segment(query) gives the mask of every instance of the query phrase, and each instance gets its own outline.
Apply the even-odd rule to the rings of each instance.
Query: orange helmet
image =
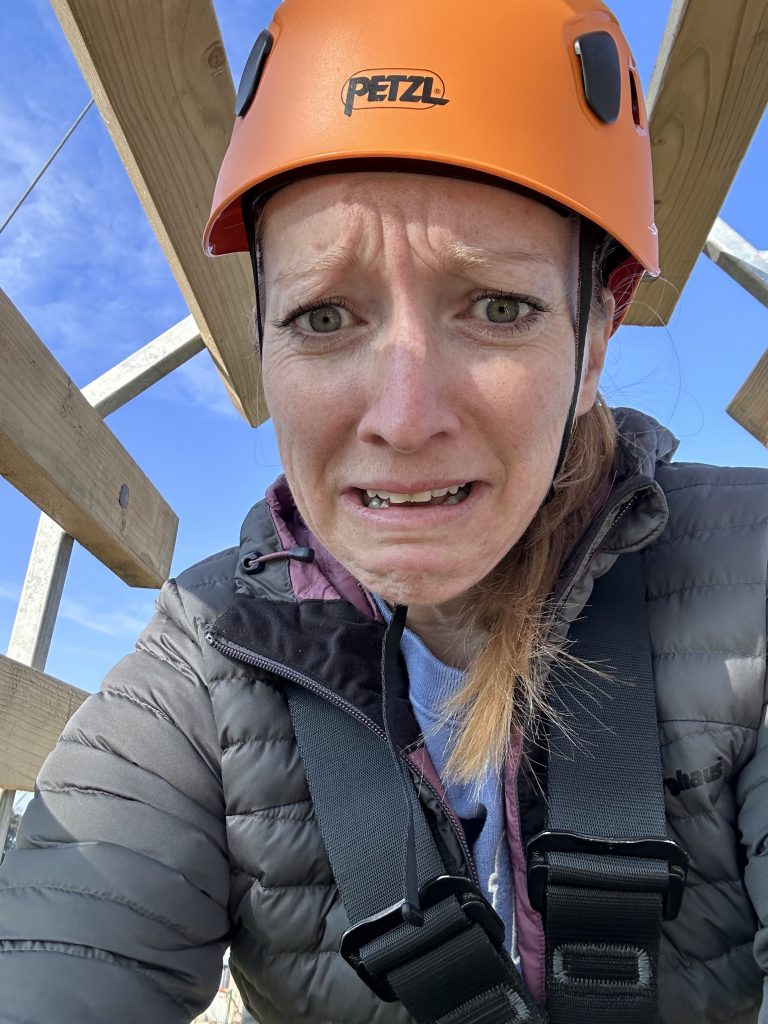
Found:
[[[211,215],[204,233],[204,247],[210,255],[250,250],[241,199],[253,190],[262,195],[302,175],[362,166],[374,169],[395,166],[485,176],[528,189],[587,218],[626,249],[607,282],[617,296],[617,328],[644,272],[659,273],[648,124],[636,65],[614,15],[598,0],[474,0],[470,8],[443,0],[390,0],[367,4],[356,0],[283,0],[269,28],[260,35],[246,65],[237,98],[237,119],[216,185]]]

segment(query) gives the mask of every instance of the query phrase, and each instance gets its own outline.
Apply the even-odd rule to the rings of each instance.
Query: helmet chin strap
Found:
[[[563,466],[575,424],[577,406],[581,388],[586,349],[587,335],[594,283],[594,260],[601,236],[599,229],[590,221],[582,217],[579,226],[579,241],[577,302],[574,323],[574,330],[576,345],[575,375],[574,386],[570,405],[566,419],[556,466],[547,496],[544,503],[550,502],[556,493],[555,482]]]
[[[255,322],[257,334],[259,357],[263,357],[263,344],[265,324],[263,280],[263,262],[260,242],[256,236],[255,227],[255,214],[256,202],[247,192],[241,200],[243,219],[246,232],[253,273],[255,292]]]

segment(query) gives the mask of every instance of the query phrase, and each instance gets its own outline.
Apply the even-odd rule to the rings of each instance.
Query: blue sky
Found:
[[[0,284],[80,387],[189,314],[97,110],[92,109],[0,239]],[[768,467],[767,451],[726,415],[724,409],[763,352],[768,336],[766,310],[702,255],[669,328],[623,328],[613,343],[603,383],[610,402],[641,408],[669,425],[681,440],[678,459]],[[181,518],[173,571],[237,542],[241,519],[281,469],[270,425],[249,429],[233,410],[205,352],[110,418],[108,423]],[[26,0],[3,8],[4,55],[0,70],[0,221],[5,217],[91,96],[47,0]],[[84,689],[95,690],[109,667],[129,650],[153,608],[154,592],[127,588],[84,550],[75,548],[47,670]],[[37,509],[0,478],[0,651],[5,650],[38,518]],[[759,248],[768,248],[768,219],[763,178],[768,161],[768,128],[764,121],[727,200],[722,216]],[[613,6],[635,51],[644,84],[648,84],[666,21],[669,0],[616,0]],[[235,82],[258,32],[268,23],[273,4],[257,0],[218,0],[216,7]]]

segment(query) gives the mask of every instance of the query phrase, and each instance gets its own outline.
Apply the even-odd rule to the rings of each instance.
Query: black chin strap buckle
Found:
[[[397,996],[380,971],[375,975],[365,965],[364,947],[384,936],[392,935],[392,947],[387,959],[387,972],[427,952],[471,924],[479,922],[495,947],[502,948],[504,939],[504,924],[482,893],[472,881],[462,876],[442,875],[432,880],[420,888],[418,913],[414,916],[414,909],[406,899],[381,912],[359,922],[344,933],[339,949],[341,955],[380,999],[389,1002],[398,1001]],[[424,924],[424,915],[433,907],[452,897],[456,897],[459,911],[443,933],[438,934],[432,929],[425,929],[424,948],[413,949],[412,937],[414,929],[421,929]],[[407,925],[408,932],[395,933]],[[401,945],[406,951],[398,951]]]

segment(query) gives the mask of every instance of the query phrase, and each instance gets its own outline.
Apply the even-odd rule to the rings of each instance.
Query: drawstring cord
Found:
[[[250,576],[260,573],[268,562],[283,560],[293,560],[306,563],[314,561],[315,553],[311,547],[294,547],[288,550],[283,550],[265,554],[255,551],[249,553],[242,559],[243,571]]]
[[[400,645],[408,610],[405,605],[396,605],[386,629],[383,643],[381,669],[383,722],[388,746],[398,768],[407,809],[407,825],[405,841],[404,876],[404,901],[401,914],[406,922],[419,927],[425,921],[420,905],[417,858],[413,804],[413,787],[408,770],[398,752],[392,737],[394,729],[394,714],[392,701],[388,699],[391,686],[397,675]]]

